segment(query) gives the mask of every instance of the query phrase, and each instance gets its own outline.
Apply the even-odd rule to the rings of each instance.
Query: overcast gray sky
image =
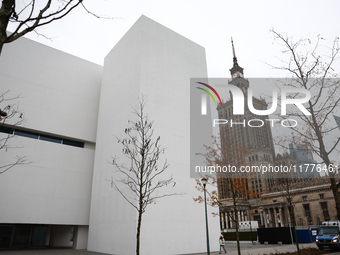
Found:
[[[284,33],[297,39],[307,37],[313,40],[319,34],[326,38],[330,42],[339,33],[340,15],[340,1],[332,0],[317,1],[313,0],[256,1],[198,0],[174,0],[170,1],[152,0],[85,0],[84,2],[89,10],[100,15],[112,17],[114,19],[98,19],[88,14],[81,8],[72,13],[68,17],[40,29],[39,32],[53,39],[52,41],[46,39],[33,33],[27,36],[32,39],[85,59],[102,65],[104,57],[108,53],[139,17],[143,14],[206,48],[208,71],[209,77],[229,77],[229,69],[232,65],[232,54],[230,40],[231,36],[233,37],[239,64],[245,68],[245,76],[250,77],[274,77],[278,75],[264,63],[275,63],[275,56],[280,56],[280,48],[273,43],[273,37],[269,31],[272,27],[279,32]]]
[[[235,0],[231,1],[223,0],[174,0],[170,1],[152,0],[85,0],[84,3],[89,10],[99,15],[111,17],[113,19],[99,19],[92,16],[81,8],[79,8],[65,18],[61,20],[39,29],[39,33],[53,40],[48,40],[44,37],[31,33],[26,37],[60,50],[101,65],[103,64],[104,58],[141,15],[145,15],[204,47],[206,51],[208,72],[210,78],[231,76],[229,70],[232,66],[231,36],[233,38],[239,64],[244,68],[246,78],[261,78],[284,77],[283,73],[271,69],[266,63],[277,65],[283,48],[275,43],[270,28],[292,37],[296,40],[309,37],[314,43],[319,34],[327,40],[321,42],[322,46],[331,45],[334,38],[340,35],[340,14],[340,1],[334,0],[325,0],[321,1],[313,0],[276,0]],[[19,0],[17,5],[23,4],[26,0]],[[273,129],[273,135],[277,135]],[[336,67],[340,67],[339,62]]]

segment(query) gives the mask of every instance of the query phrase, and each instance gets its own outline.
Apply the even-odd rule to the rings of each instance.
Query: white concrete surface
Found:
[[[107,180],[116,176],[109,162],[114,155],[120,156],[121,148],[114,138],[123,136],[128,119],[133,119],[132,108],[138,105],[138,98],[143,94],[147,96],[146,112],[156,124],[155,136],[161,135],[161,144],[167,149],[161,163],[167,158],[170,166],[164,178],[174,177],[177,185],[160,191],[166,193],[178,193],[182,195],[165,198],[148,207],[143,217],[141,240],[141,255],[166,254],[184,254],[206,251],[204,205],[195,203],[192,198],[201,195],[195,188],[195,180],[190,179],[189,167],[190,131],[189,93],[190,77],[207,77],[204,48],[146,17],[142,16],[107,56],[103,67],[94,64],[23,38],[6,46],[0,58],[0,94],[10,89],[10,96],[21,96],[15,101],[24,113],[25,121],[20,127],[27,131],[85,142],[85,149],[18,136],[10,140],[10,145],[17,149],[0,150],[0,166],[8,163],[17,155],[26,156],[32,164],[17,166],[0,177],[0,224],[43,224],[54,230],[52,240],[54,245],[64,246],[68,242],[70,227],[75,227],[75,249],[84,249],[87,245],[89,250],[114,254],[134,254],[137,212],[113,189]],[[209,218],[210,240],[217,240],[219,235],[219,219],[212,217],[209,207]],[[210,241],[211,249],[218,249],[218,242]],[[50,240],[49,231],[46,237]],[[6,134],[0,133],[1,138]]]
[[[94,156],[94,146],[96,138],[96,134],[102,67],[48,47],[24,38],[23,38],[4,47],[0,60],[0,94],[9,91],[7,98],[20,96],[19,99],[2,102],[0,107],[10,104],[18,103],[17,107],[24,113],[25,120],[23,124],[17,127],[41,134],[50,135],[85,142],[85,148],[80,148],[18,136],[11,138],[8,142],[12,149],[0,150],[0,166],[13,162],[16,155],[26,156],[30,164],[17,166],[2,174],[0,180],[0,223],[11,224],[29,224],[88,225]],[[1,138],[7,134],[0,133]]]
[[[137,106],[138,97],[142,94],[147,96],[146,112],[156,124],[156,130],[155,135],[161,135],[160,143],[166,148],[166,152],[161,162],[167,157],[170,166],[164,178],[172,175],[177,183],[176,187],[164,189],[163,193],[176,192],[184,195],[170,197],[159,200],[156,205],[149,205],[143,217],[141,239],[141,255],[166,254],[179,254],[199,252],[205,251],[205,229],[204,206],[194,202],[192,198],[202,195],[195,190],[195,181],[190,179],[189,166],[189,151],[190,147],[189,124],[190,77],[206,77],[206,64],[204,48],[146,17],[142,16],[111,51],[107,56],[105,60],[98,123],[95,163],[92,190],[89,237],[88,250],[112,254],[135,254],[135,242],[137,213],[134,208],[125,201],[118,192],[111,188],[110,184],[107,180],[116,177],[113,167],[108,163],[114,155],[124,158],[121,154],[121,147],[117,144],[115,136],[120,137],[124,136],[124,130],[127,126],[127,121],[136,117],[132,113],[132,106]],[[218,239],[219,233],[219,227],[218,218],[213,218],[209,212],[210,236],[212,240]],[[218,243],[211,242],[212,248],[217,248]]]
[[[77,226],[74,228],[73,243],[73,249],[87,249],[88,239],[88,231],[89,227],[87,226]]]

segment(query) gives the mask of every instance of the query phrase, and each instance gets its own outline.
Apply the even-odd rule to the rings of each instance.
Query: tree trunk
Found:
[[[238,255],[241,255],[240,245],[239,230],[239,225],[238,216],[236,216],[236,233],[237,247]]]
[[[319,143],[319,147],[320,155],[327,167],[327,170],[330,170],[331,162],[329,158],[329,154],[326,150],[326,148],[324,142],[322,133],[320,128],[317,123],[315,115],[313,108],[311,108],[311,110],[314,126],[315,124],[315,132]],[[333,167],[333,171],[331,172],[327,172],[329,173],[330,181],[331,185],[330,185],[332,190],[335,202],[337,214],[337,218],[339,221],[340,217],[340,195],[338,189],[339,187],[335,180],[334,175],[334,165]],[[310,107],[311,107],[311,103],[309,102]]]
[[[233,198],[234,206],[235,219],[236,227],[236,235],[237,247],[238,255],[241,255],[240,245],[239,230],[239,222],[237,206],[237,202],[235,198]]]
[[[336,206],[337,216],[338,221],[340,218],[340,198],[338,186],[334,177],[332,173],[330,176],[330,178],[331,188],[333,193]]]
[[[295,241],[297,249],[298,254],[300,254],[299,243],[297,237],[296,228],[296,224],[295,217],[294,208],[292,204],[292,202],[290,202],[290,204],[292,215],[292,224],[294,228],[294,233]]]
[[[1,57],[3,46],[4,44],[0,42],[0,55]]]
[[[2,5],[0,9],[0,56],[2,51],[3,46],[7,39],[7,28],[9,21],[9,20],[12,15],[14,11],[15,4],[15,0],[3,0],[2,3]]]
[[[338,189],[339,187],[334,177],[334,165],[332,166],[333,170],[331,173],[331,171],[327,172],[329,173],[330,183],[331,184],[330,186],[334,197],[337,214],[337,218],[339,221],[340,217],[340,195]],[[323,144],[323,139],[320,148],[321,154],[324,161],[326,165],[328,170],[330,170],[331,162],[325,149],[325,147]]]
[[[141,208],[138,213],[138,223],[137,228],[136,243],[136,255],[139,255],[140,247],[140,233],[141,227],[142,217],[142,213]]]

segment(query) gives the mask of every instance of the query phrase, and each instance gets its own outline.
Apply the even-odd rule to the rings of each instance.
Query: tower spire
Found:
[[[236,56],[235,51],[233,40],[232,36],[231,38],[232,47],[233,55],[233,59],[234,65],[232,66],[238,66],[237,60]]]
[[[233,42],[233,38],[231,37],[232,48],[233,52],[233,56],[235,59],[236,56]]]
[[[239,77],[243,77],[243,68],[238,65],[237,59],[235,51],[234,42],[233,44],[233,39],[231,36],[231,40],[233,55],[233,67],[230,69],[231,75],[233,79]]]

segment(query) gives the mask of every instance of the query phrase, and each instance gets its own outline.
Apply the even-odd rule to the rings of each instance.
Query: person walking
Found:
[[[221,250],[222,247],[225,252],[226,254],[227,252],[225,248],[225,241],[222,235],[221,235],[219,239],[220,249],[219,255],[220,253],[221,255],[221,252],[222,248]]]

